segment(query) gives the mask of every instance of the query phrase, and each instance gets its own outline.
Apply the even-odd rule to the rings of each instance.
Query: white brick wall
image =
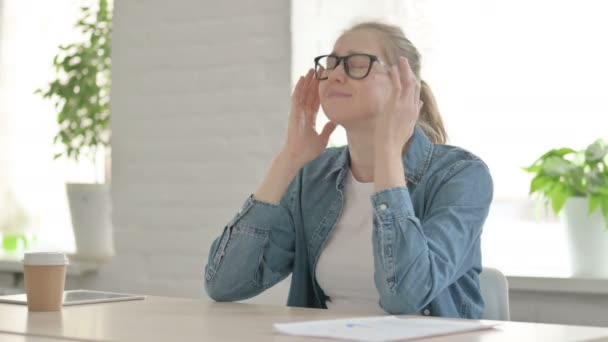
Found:
[[[113,41],[112,135],[112,180],[113,217],[117,256],[95,275],[69,281],[68,286],[173,296],[203,297],[203,270],[211,240],[220,234],[224,226],[263,177],[272,158],[282,144],[289,105],[291,64],[290,1],[266,0],[209,1],[183,0],[170,5],[161,1],[116,1]],[[282,285],[257,301],[283,304],[286,300],[287,284]]]

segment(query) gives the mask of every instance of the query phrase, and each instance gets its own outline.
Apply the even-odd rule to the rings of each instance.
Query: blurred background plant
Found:
[[[55,159],[64,156],[75,161],[84,156],[90,158],[94,161],[98,150],[102,147],[109,147],[110,141],[109,119],[110,85],[111,81],[110,74],[111,60],[110,56],[111,38],[111,20],[112,10],[107,0],[99,0],[98,6],[81,7],[81,15],[74,27],[81,32],[84,38],[82,41],[60,46],[59,51],[52,61],[56,72],[56,78],[49,83],[47,89],[39,89],[34,92],[53,102],[57,111],[57,121],[60,128],[54,139],[54,143],[62,145],[63,149],[54,155]]]
[[[538,193],[546,206],[550,206],[556,215],[560,212],[569,197],[588,198],[588,215],[599,209],[606,223],[606,227],[608,231],[608,145],[603,139],[599,139],[580,152],[570,148],[552,149],[544,154],[531,165],[523,169],[535,175],[530,184],[530,195]]]
[[[27,228],[31,223],[31,219],[12,192],[9,191],[4,194],[2,201],[0,201],[2,210],[0,212],[0,239],[2,243],[2,250],[6,253],[11,253],[25,250],[33,238],[32,234],[27,234]]]

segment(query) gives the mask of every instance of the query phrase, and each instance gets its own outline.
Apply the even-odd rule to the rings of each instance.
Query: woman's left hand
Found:
[[[391,68],[390,75],[392,83],[392,90],[388,100],[376,119],[375,136],[375,146],[384,149],[388,149],[391,154],[398,153],[401,157],[405,145],[409,140],[413,133],[423,103],[420,99],[420,84],[410,67],[408,60],[404,57],[399,57],[399,69],[395,64]]]

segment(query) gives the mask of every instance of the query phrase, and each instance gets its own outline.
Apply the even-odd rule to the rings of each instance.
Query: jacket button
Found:
[[[423,315],[427,316],[431,314],[429,313],[431,313],[429,309],[425,309],[423,312]]]
[[[383,211],[387,209],[388,207],[388,205],[384,203],[383,203],[379,205],[379,210]]]

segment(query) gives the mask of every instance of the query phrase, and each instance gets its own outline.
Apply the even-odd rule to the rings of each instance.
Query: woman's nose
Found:
[[[330,71],[329,69],[328,80],[330,81],[334,81],[342,83],[346,80],[347,75],[346,74],[343,66],[345,62],[343,62]]]

